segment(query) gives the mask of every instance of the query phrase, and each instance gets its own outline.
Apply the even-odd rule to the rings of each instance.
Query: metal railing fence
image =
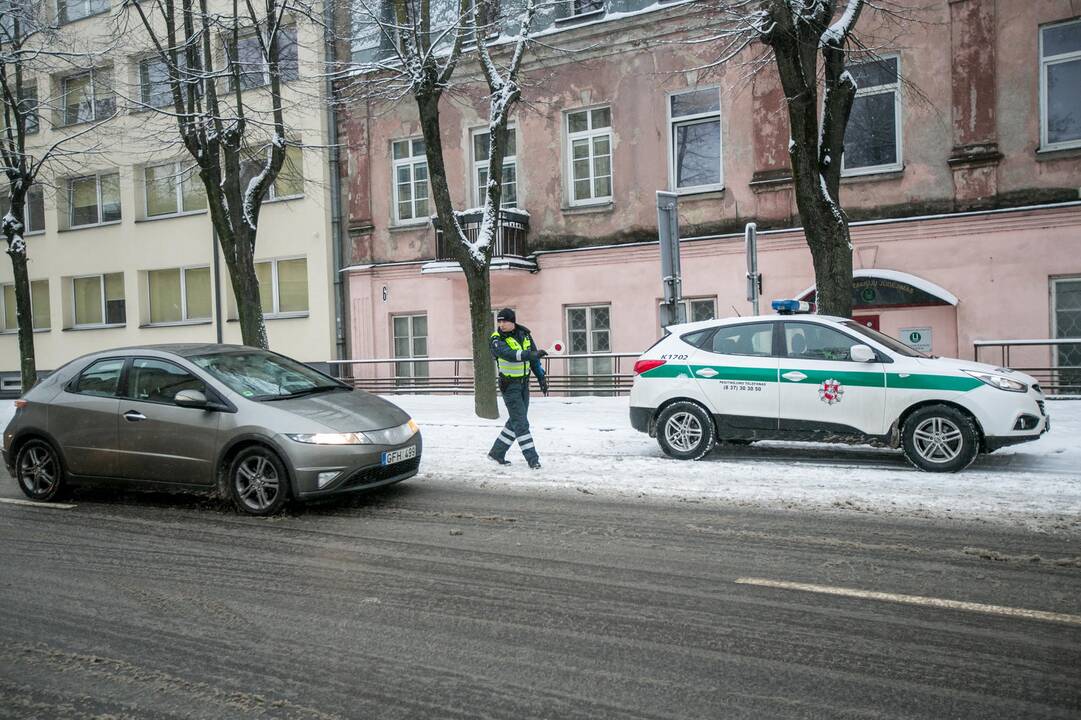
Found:
[[[1081,338],[1046,339],[976,340],[973,344],[975,361],[1001,365],[1033,376],[1047,395],[1081,396]]]
[[[473,394],[472,357],[449,357],[444,358],[388,358],[357,360],[329,361],[330,366],[338,370],[338,377],[360,389],[379,394]],[[621,395],[629,393],[633,382],[633,365],[641,353],[597,353],[587,354],[549,356],[541,360],[548,380],[551,394],[568,396],[579,395]],[[586,372],[580,372],[584,364]]]

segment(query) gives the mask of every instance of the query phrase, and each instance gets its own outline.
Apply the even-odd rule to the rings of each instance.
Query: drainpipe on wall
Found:
[[[223,343],[223,324],[221,294],[220,257],[218,235],[212,220],[212,245],[215,311],[216,341],[219,345]]]
[[[341,199],[341,187],[337,114],[334,90],[333,72],[326,72],[326,119],[328,131],[330,195],[335,319],[335,339],[336,349],[335,360],[347,359],[347,324],[346,303],[342,276],[343,258]],[[337,47],[334,29],[338,26],[334,16],[334,3],[324,1],[324,36],[326,65],[337,70]]]

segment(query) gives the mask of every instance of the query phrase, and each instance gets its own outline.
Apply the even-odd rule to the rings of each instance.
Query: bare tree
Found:
[[[852,311],[852,252],[848,219],[840,204],[839,193],[845,132],[857,89],[851,74],[846,71],[847,54],[853,50],[864,50],[854,31],[865,8],[897,17],[888,0],[716,0],[696,5],[710,18],[707,40],[715,41],[719,49],[713,65],[721,65],[751,54],[750,69],[751,73],[773,64],[778,72],[786,99],[791,135],[789,150],[797,206],[814,265],[819,312],[848,317]],[[754,52],[758,42],[765,46],[767,53]]]
[[[77,120],[82,121],[82,97],[75,98],[40,96],[36,80],[60,69],[91,66],[95,57],[105,50],[78,52],[76,40],[61,33],[54,17],[43,0],[0,0],[0,108],[3,114],[0,129],[0,157],[8,188],[8,207],[0,224],[13,268],[22,388],[27,391],[37,382],[36,359],[34,347],[31,286],[28,275],[28,246],[24,236],[27,226],[27,204],[36,183],[47,182],[58,166],[68,168],[96,151],[93,139],[96,130],[115,115],[113,106],[97,108],[90,119],[94,121],[80,129],[36,143],[34,138],[43,128],[48,130],[54,111],[62,118],[74,111]]]
[[[508,120],[521,95],[521,67],[538,7],[536,0],[527,0],[513,18],[507,11],[514,4],[488,0],[453,0],[454,5],[433,4],[431,0],[390,0],[389,13],[375,0],[358,0],[356,13],[390,49],[385,58],[362,65],[364,94],[379,101],[396,102],[411,94],[417,105],[424,139],[429,178],[438,221],[451,252],[465,274],[469,298],[476,415],[487,418],[498,418],[494,364],[489,349],[491,331],[490,264],[499,223],[504,158],[508,141]],[[488,167],[480,230],[471,241],[454,210],[443,156],[439,104],[450,87],[466,41],[471,39],[487,88],[489,139]],[[510,37],[497,31],[514,27],[518,33]]]
[[[211,222],[221,245],[236,301],[243,344],[264,348],[268,346],[254,257],[261,206],[286,163],[286,146],[295,143],[286,120],[287,101],[283,99],[283,86],[301,76],[297,50],[297,24],[304,23],[322,29],[323,21],[315,4],[297,0],[236,0],[221,3],[204,0],[157,0],[153,3],[125,0],[126,20],[135,19],[135,34],[146,38],[154,62],[147,64],[149,79],[160,91],[162,97],[134,99],[142,108],[174,122],[182,144],[194,162],[206,193]]]

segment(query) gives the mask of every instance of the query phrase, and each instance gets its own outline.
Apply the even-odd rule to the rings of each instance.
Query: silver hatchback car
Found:
[[[416,424],[403,410],[382,398],[360,391],[280,354],[243,346],[193,344],[148,346],[98,352],[69,362],[16,401],[17,409],[3,436],[3,457],[9,471],[29,498],[41,501],[54,500],[67,484],[88,480],[133,481],[154,487],[211,489],[232,500],[240,511],[257,516],[278,513],[290,498],[301,500],[390,485],[417,474],[423,441]]]

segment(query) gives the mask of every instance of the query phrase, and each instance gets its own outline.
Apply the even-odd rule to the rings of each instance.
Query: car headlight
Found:
[[[1028,391],[1027,385],[1018,381],[1001,376],[981,371],[971,370],[962,371],[986,384],[1001,390],[1024,393]]]
[[[286,434],[286,437],[297,442],[309,444],[328,445],[346,445],[371,444],[372,442],[364,433],[358,432],[350,432],[348,433],[321,433],[299,434]]]

